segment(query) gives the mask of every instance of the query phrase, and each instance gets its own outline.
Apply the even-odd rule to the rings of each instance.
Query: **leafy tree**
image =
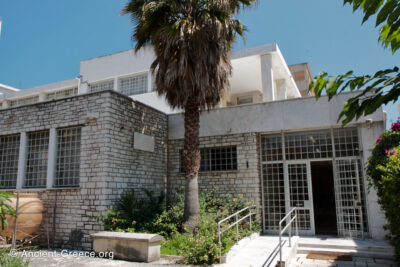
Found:
[[[136,42],[136,51],[147,45],[152,45],[156,58],[150,69],[156,74],[157,94],[164,95],[171,107],[184,109],[184,117],[185,129],[183,153],[186,179],[184,219],[186,228],[192,229],[197,225],[200,212],[198,196],[198,175],[200,164],[199,135],[199,128],[200,112],[213,107],[220,102],[222,91],[229,86],[228,78],[231,74],[230,51],[236,35],[242,36],[245,29],[241,22],[234,17],[242,8],[250,6],[258,0],[130,0],[123,10],[122,14],[130,14],[135,27],[133,37]]]
[[[342,124],[347,124],[355,118],[357,119],[361,116],[370,114],[377,110],[380,106],[397,101],[400,95],[400,73],[398,67],[391,68],[393,69],[380,70],[371,75],[359,76],[353,75],[353,71],[350,71],[345,74],[333,77],[329,77],[327,73],[323,72],[316,77],[310,85],[310,90],[314,92],[317,100],[325,90],[330,99],[336,95],[346,90],[355,91],[364,90],[348,100],[339,116],[338,121],[343,118]],[[380,27],[380,33],[378,41],[385,47],[390,47],[394,54],[400,47],[400,4],[400,0],[344,0],[344,4],[348,4],[352,5],[354,11],[360,10],[363,14],[363,23],[369,19],[372,15],[376,15],[376,27]]]

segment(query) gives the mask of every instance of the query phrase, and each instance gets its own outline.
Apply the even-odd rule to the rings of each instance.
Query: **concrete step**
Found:
[[[393,248],[389,246],[375,246],[377,245],[372,246],[368,246],[348,244],[341,244],[321,243],[305,243],[299,242],[298,246],[301,248],[316,248],[337,249],[349,250],[366,251],[381,251],[385,252],[389,251],[393,251]]]
[[[307,254],[311,252],[318,253],[339,253],[348,254],[353,256],[369,258],[388,259],[393,259],[393,251],[391,250],[387,251],[379,250],[362,250],[351,248],[337,248],[316,246],[314,247],[308,246],[304,247],[299,245],[297,252],[299,254]]]

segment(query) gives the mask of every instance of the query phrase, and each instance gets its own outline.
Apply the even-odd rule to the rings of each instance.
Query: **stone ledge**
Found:
[[[113,232],[103,232],[91,234],[93,241],[93,251],[97,253],[112,252],[117,259],[145,262],[156,261],[160,259],[160,250],[161,246],[160,244],[163,239],[160,235],[153,234],[135,233]]]
[[[159,235],[155,234],[137,233],[116,232],[103,231],[98,233],[92,234],[91,235],[92,238],[101,238],[108,239],[125,240],[136,241],[152,243],[155,242],[159,242],[163,240],[163,237]]]

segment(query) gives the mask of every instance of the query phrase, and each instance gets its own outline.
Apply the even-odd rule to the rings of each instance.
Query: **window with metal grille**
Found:
[[[29,188],[40,188],[46,186],[47,171],[48,155],[49,135],[49,131],[41,131],[37,132],[27,133],[28,140],[27,153],[26,175],[24,183],[24,187]]]
[[[81,126],[73,127],[59,129],[57,131],[57,157],[56,168],[55,187],[74,187],[79,186],[80,158],[81,132]]]
[[[324,131],[322,132],[298,133],[285,135],[285,145],[286,159],[289,160],[305,159],[322,158],[333,157],[332,148],[332,140],[330,131]]]
[[[263,182],[264,204],[264,216],[265,228],[269,230],[279,230],[279,223],[281,219],[285,216],[285,199],[284,178],[283,163],[263,164],[262,168],[263,176]]]
[[[114,81],[105,81],[107,82],[102,82],[91,84],[90,83],[89,90],[91,93],[96,92],[108,90],[113,90],[114,88]]]
[[[78,91],[78,89],[76,86],[75,88],[71,88],[54,92],[48,93],[46,95],[46,99],[49,100],[62,98],[70,96],[77,95]]]
[[[357,128],[347,128],[343,129],[334,129],[335,149],[336,157],[338,157],[359,156],[360,151],[359,147],[358,132]]]
[[[18,169],[19,150],[20,144],[20,137],[19,133],[14,135],[0,136],[0,188],[16,188]]]
[[[265,135],[260,138],[262,138],[261,142],[262,146],[262,161],[280,161],[283,159],[282,152],[282,138],[280,135],[274,136],[275,135],[270,136],[272,135],[265,136]]]
[[[237,99],[237,103],[238,105],[247,104],[253,103],[253,96],[251,95],[246,95],[244,96],[238,96]]]
[[[140,75],[125,78],[121,78],[119,81],[119,89],[121,93],[128,96],[145,93],[148,91],[148,73]]]
[[[10,107],[20,106],[22,105],[26,105],[38,102],[39,100],[39,96],[30,96],[32,97],[27,97],[14,100],[11,100],[10,103]]]
[[[236,146],[231,146],[229,147],[207,148],[200,149],[201,156],[200,171],[201,172],[227,171],[237,170],[237,151]],[[184,173],[183,152],[181,150],[181,158],[180,171]]]

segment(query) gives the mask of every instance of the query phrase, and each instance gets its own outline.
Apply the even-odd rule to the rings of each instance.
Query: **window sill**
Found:
[[[223,170],[225,171],[207,171],[199,172],[199,176],[205,175],[216,174],[233,173],[239,173],[239,170],[225,170],[227,171]],[[180,173],[181,176],[185,176],[185,173],[181,172]]]
[[[0,192],[6,191],[7,192],[13,192],[17,193],[22,192],[20,193],[31,192],[35,192],[54,191],[62,191],[75,190],[79,190],[82,188],[80,187],[57,187],[55,188],[31,188],[13,189],[0,189]]]

